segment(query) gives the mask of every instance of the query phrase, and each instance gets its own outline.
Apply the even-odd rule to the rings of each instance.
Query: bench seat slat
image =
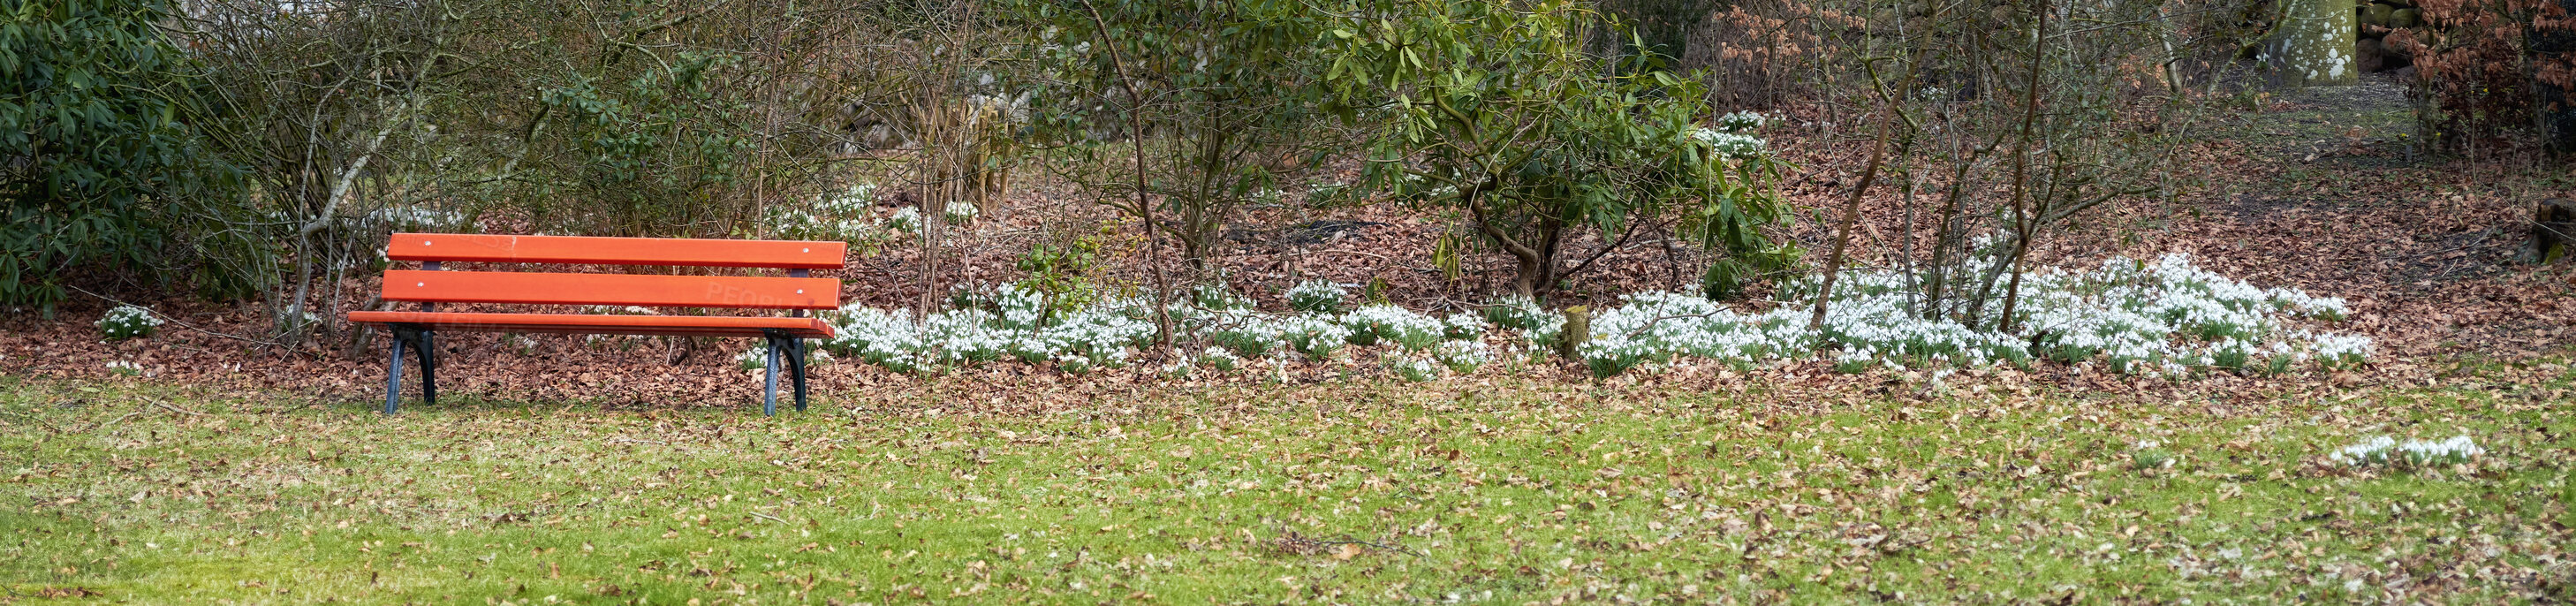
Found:
[[[835,334],[831,326],[818,318],[797,317],[664,316],[515,313],[357,311],[348,313],[349,322],[364,324],[417,324],[445,331],[580,334],[632,334],[673,336],[763,337],[762,329],[779,329],[801,338],[829,338]]]
[[[389,301],[483,303],[785,309],[836,309],[839,305],[839,280],[830,278],[813,278],[560,273],[391,270],[385,272],[382,294]]]
[[[782,268],[795,269],[829,269],[845,267],[846,243],[825,241],[741,240],[508,235],[399,233],[392,236],[385,256],[395,261],[432,261]]]

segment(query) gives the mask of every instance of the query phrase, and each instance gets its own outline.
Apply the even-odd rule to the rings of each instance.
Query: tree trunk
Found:
[[[2358,66],[2355,60],[2356,21],[2353,0],[2277,0],[2284,3],[2279,21],[2262,45],[2260,57],[2275,84],[2292,87],[2352,85],[2358,83]]]
[[[2528,67],[2537,97],[2536,116],[2547,146],[2552,152],[2562,155],[2576,155],[2576,84],[2541,76],[2554,68],[2576,68],[2576,24],[2561,19],[2552,27],[2543,27],[2536,22],[2530,26],[2526,34],[2529,45]],[[2576,16],[2576,0],[2557,0],[2556,4],[2569,15]]]
[[[2576,246],[2576,201],[2565,199],[2547,199],[2539,202],[2526,242],[2516,255],[2518,261],[2533,264],[2547,264],[2566,258]]]
[[[1516,263],[1516,272],[1514,280],[1514,293],[1524,298],[1536,300],[1542,262],[1536,254],[1525,254],[1513,252]]]

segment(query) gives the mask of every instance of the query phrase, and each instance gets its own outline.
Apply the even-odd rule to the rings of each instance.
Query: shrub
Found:
[[[2420,138],[2444,150],[2462,150],[2475,143],[2507,140],[2537,128],[2556,151],[2576,153],[2576,102],[2568,93],[2576,90],[2576,23],[2561,0],[2502,0],[2491,2],[2430,2],[2420,5],[2423,25],[2390,32],[2385,43],[2411,56],[2419,76],[2410,82],[2409,97],[2415,102]]]
[[[1276,203],[1278,184],[1310,169],[1335,131],[1313,128],[1325,109],[1314,84],[1323,68],[1320,35],[1328,23],[1341,19],[1330,3],[1282,2],[1105,2],[1079,5],[1053,0],[1004,0],[993,5],[1037,33],[1015,62],[1028,67],[1032,119],[1025,132],[1039,145],[1061,150],[1060,156],[1085,159],[1066,176],[1089,183],[1135,184],[1149,179],[1168,184],[1153,188],[1159,201],[1148,207],[1143,199],[1107,197],[1100,202],[1171,236],[1190,265],[1203,269],[1224,241],[1221,233],[1241,205]],[[1151,130],[1156,144],[1128,148],[1131,129]],[[1115,128],[1119,136],[1100,137],[1102,127]]]
[[[52,307],[66,298],[65,277],[101,271],[139,276],[164,284],[193,280],[210,295],[242,296],[266,285],[274,247],[260,243],[267,231],[239,229],[226,221],[254,224],[239,167],[216,160],[199,125],[217,121],[207,117],[211,103],[187,51],[174,44],[162,27],[178,18],[171,3],[154,0],[111,0],[96,2],[11,2],[0,20],[0,305]]]
[[[1707,114],[1700,82],[1668,73],[1652,55],[1598,55],[1582,38],[1601,32],[1623,37],[1626,25],[1604,17],[1589,3],[1552,0],[1514,4],[1471,0],[1378,1],[1351,7],[1368,18],[1325,37],[1334,62],[1323,78],[1346,105],[1342,117],[1374,131],[1364,183],[1420,207],[1442,208],[1470,218],[1482,238],[1516,260],[1512,292],[1533,298],[1589,264],[1561,267],[1559,243],[1589,232],[1624,243],[1622,226],[1679,213],[1704,246],[1735,256],[1772,249],[1761,228],[1779,217],[1781,208],[1767,182],[1777,171],[1748,136],[1731,134],[1722,140],[1696,137],[1695,119]]]

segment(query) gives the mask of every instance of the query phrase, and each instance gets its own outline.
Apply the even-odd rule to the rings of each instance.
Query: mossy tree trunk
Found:
[[[2358,67],[2354,58],[2356,29],[2355,0],[2277,0],[2283,3],[2280,20],[2261,47],[2260,58],[2276,84],[2293,87],[2349,85],[2358,83]]]

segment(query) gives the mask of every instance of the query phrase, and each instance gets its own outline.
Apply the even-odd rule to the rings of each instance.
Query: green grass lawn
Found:
[[[193,390],[142,383],[0,382],[0,602],[299,603],[1268,602],[2156,602],[2413,601],[2483,603],[2570,598],[2576,377],[2559,362],[2527,369],[2475,364],[2434,385],[2222,398],[2084,395],[2004,387],[1923,399],[1893,392],[1823,403],[1757,390],[1465,380],[1419,384],[1154,388],[1081,409],[999,413],[957,403],[972,381],[935,378],[915,399],[761,418],[750,408],[618,413],[583,404],[458,402],[377,415],[374,403]],[[2374,435],[2444,439],[2465,432],[2490,452],[2473,465],[2357,470],[2323,463],[2325,453]]]

